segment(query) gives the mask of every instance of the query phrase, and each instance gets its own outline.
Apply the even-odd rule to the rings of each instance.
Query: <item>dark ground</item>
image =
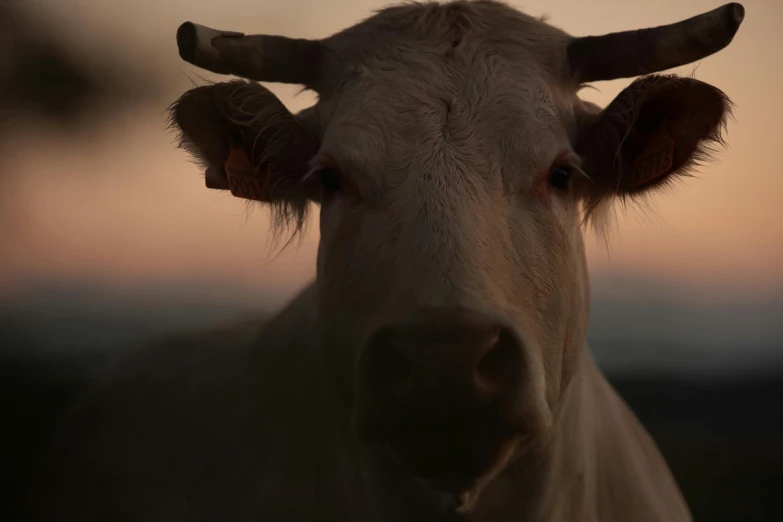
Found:
[[[712,522],[763,522],[783,520],[783,507],[777,498],[783,491],[783,415],[781,408],[783,381],[778,375],[757,375],[738,379],[693,381],[655,377],[611,379],[656,440],[671,466],[697,521]],[[36,452],[51,434],[57,418],[88,381],[96,366],[88,361],[70,361],[71,372],[65,372],[63,363],[44,365],[6,360],[0,367],[0,408],[3,418],[0,446],[3,450],[0,463],[0,520],[11,521]]]

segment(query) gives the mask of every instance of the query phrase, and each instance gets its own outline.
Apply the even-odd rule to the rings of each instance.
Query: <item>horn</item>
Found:
[[[738,3],[730,3],[711,11],[677,23],[652,28],[614,33],[600,36],[575,37],[568,45],[567,55],[573,77],[580,82],[588,82],[633,77],[661,71],[697,61],[725,48],[732,40],[745,16],[744,7]]]
[[[189,22],[185,22],[178,28],[176,37],[180,58],[201,68],[220,74],[229,74],[256,81],[260,81],[312,85],[320,79],[321,67],[326,46],[318,41],[270,35],[246,35],[242,33],[218,30]]]

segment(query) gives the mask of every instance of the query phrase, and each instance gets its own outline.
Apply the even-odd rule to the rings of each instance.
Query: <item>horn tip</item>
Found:
[[[737,2],[729,4],[731,17],[736,27],[738,27],[744,21],[745,15],[745,9],[743,5]]]
[[[195,55],[198,43],[197,30],[196,25],[193,23],[188,21],[180,25],[176,34],[176,39],[180,57],[188,62],[192,61]]]

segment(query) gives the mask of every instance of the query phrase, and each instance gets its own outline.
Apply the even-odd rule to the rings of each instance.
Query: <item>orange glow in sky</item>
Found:
[[[0,289],[13,288],[35,279],[89,279],[126,282],[177,279],[221,279],[292,292],[313,277],[318,223],[312,220],[304,243],[277,256],[268,241],[266,213],[260,209],[248,214],[242,201],[205,188],[200,171],[174,143],[174,135],[165,129],[165,106],[192,86],[189,77],[220,78],[179,60],[174,38],[178,25],[187,19],[222,29],[320,38],[354,23],[388,2],[351,0],[291,0],[284,2],[182,0],[162,2],[108,2],[80,0],[56,8],[76,40],[113,38],[124,42],[167,74],[168,90],[161,94],[161,103],[125,113],[96,136],[47,143],[45,148],[16,137],[0,152],[11,179],[0,195],[0,227],[5,251],[0,254]],[[591,234],[586,238],[592,274],[618,273],[657,278],[698,287],[727,287],[767,292],[783,290],[783,184],[778,157],[783,107],[781,100],[783,41],[778,29],[783,17],[783,1],[745,0],[746,18],[731,46],[697,64],[672,71],[690,75],[723,89],[737,105],[728,130],[729,148],[688,181],[650,201],[652,211],[639,207],[620,212],[609,250]],[[575,35],[595,34],[674,22],[720,6],[720,0],[569,1],[532,0],[510,2],[533,15],[549,14],[549,21]],[[308,92],[297,96],[298,86],[268,85],[293,111],[306,107],[315,99]],[[597,91],[585,90],[582,96],[605,106],[630,80],[596,83]]]

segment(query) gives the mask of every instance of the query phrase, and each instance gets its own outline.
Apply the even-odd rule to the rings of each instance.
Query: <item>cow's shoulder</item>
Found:
[[[313,391],[300,383],[308,381],[312,366],[308,363],[307,316],[300,305],[290,306],[271,320],[260,317],[234,324],[164,338],[129,355],[110,367],[66,416],[44,456],[30,499],[38,512],[37,520],[221,520],[225,506],[239,506],[233,520],[251,519],[258,506],[251,506],[254,491],[265,489],[265,469],[271,474],[284,463],[278,462],[283,442],[294,437],[278,427],[296,425],[291,416],[302,412]],[[286,337],[285,332],[292,322],[300,325]]]

